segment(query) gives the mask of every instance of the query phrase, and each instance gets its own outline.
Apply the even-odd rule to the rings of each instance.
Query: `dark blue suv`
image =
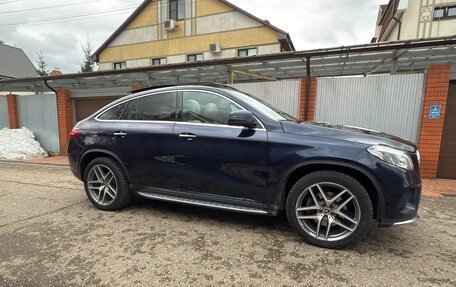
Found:
[[[127,206],[134,196],[254,214],[275,215],[282,211],[286,212],[290,225],[308,243],[327,248],[342,248],[355,242],[365,235],[372,219],[376,219],[382,227],[408,223],[416,221],[421,192],[421,182],[419,170],[419,153],[414,143],[382,133],[353,127],[318,123],[302,123],[276,108],[254,97],[228,87],[216,86],[188,85],[161,88],[138,92],[116,101],[79,123],[71,132],[68,153],[72,171],[77,178],[83,180],[88,198],[99,209],[113,211]]]

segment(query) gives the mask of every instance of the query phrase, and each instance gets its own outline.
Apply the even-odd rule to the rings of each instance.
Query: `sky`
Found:
[[[73,0],[69,1],[49,0],[0,0],[0,40],[9,45],[22,48],[35,65],[39,51],[45,55],[49,69],[60,68],[63,73],[77,73],[83,59],[82,45],[89,39],[95,51],[140,4],[143,0]],[[374,34],[379,4],[387,4],[388,0],[235,0],[230,1],[235,4],[262,19],[267,19],[274,25],[289,32],[297,50],[303,50],[344,46],[369,43]]]

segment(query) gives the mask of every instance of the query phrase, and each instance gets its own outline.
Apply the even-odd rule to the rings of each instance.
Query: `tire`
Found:
[[[84,173],[84,183],[86,194],[93,205],[102,210],[109,211],[113,211],[121,209],[127,206],[131,203],[132,197],[129,186],[128,180],[122,168],[117,162],[110,158],[105,157],[101,157],[93,160],[89,163]]]
[[[286,207],[286,212],[289,223],[295,232],[305,241],[313,245],[320,247],[334,249],[339,249],[347,247],[354,244],[364,236],[368,231],[373,215],[373,209],[371,200],[365,188],[359,181],[348,175],[340,172],[327,170],[314,172],[306,175],[294,184],[287,198]],[[328,232],[328,224],[330,227]]]

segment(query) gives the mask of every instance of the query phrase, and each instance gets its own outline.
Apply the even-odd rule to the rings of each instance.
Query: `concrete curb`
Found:
[[[63,167],[69,167],[69,165],[67,164],[60,164],[42,163],[28,162],[18,161],[4,160],[0,160],[0,163],[10,164],[23,165],[29,165],[42,166],[46,166]]]

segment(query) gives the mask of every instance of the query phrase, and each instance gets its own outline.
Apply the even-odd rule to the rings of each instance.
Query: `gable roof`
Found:
[[[92,59],[98,62],[99,60],[99,56],[103,50],[107,48],[120,34],[123,31],[130,25],[133,21],[148,5],[155,0],[144,0],[141,4],[114,32],[92,55]],[[229,2],[225,0],[218,0],[234,9],[272,29],[278,32],[279,36],[279,40],[285,48],[286,51],[295,51],[294,45],[289,34],[283,30],[271,24],[266,20],[262,20],[252,14]]]
[[[37,76],[37,74],[34,66],[22,49],[3,44],[0,44],[0,77],[11,78],[17,78],[32,77]]]

